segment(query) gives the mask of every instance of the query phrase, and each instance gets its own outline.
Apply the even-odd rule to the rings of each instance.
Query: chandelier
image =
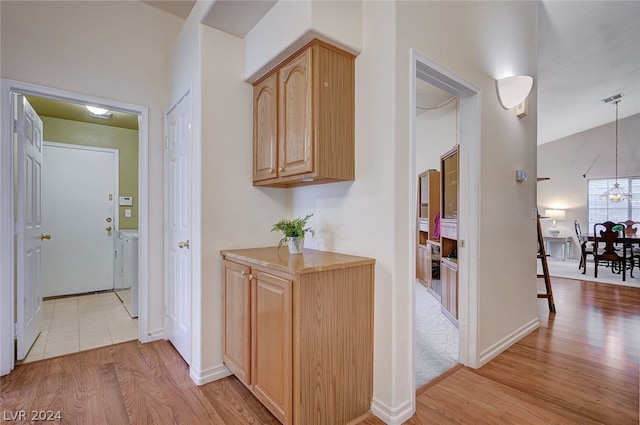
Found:
[[[600,200],[608,200],[613,203],[618,203],[627,199],[631,199],[632,195],[621,188],[618,182],[618,106],[622,96],[621,94],[604,100],[606,102],[613,98],[618,97],[614,102],[616,106],[615,135],[615,184],[599,197]]]

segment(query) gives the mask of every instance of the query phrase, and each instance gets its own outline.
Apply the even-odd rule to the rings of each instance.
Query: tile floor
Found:
[[[113,291],[47,300],[43,302],[43,329],[24,361],[28,362],[62,355],[131,340],[137,339],[137,319],[131,319],[123,304]]]

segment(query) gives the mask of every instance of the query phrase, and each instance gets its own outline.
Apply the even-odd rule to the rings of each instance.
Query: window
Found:
[[[618,222],[622,222],[627,220],[640,221],[640,177],[622,177],[617,179],[619,184],[623,191],[632,193],[632,198],[617,203],[613,203],[607,200],[601,200],[600,196],[616,183],[616,179],[593,179],[588,181],[588,190],[587,211],[589,224],[588,232],[592,234],[594,224],[607,221]]]

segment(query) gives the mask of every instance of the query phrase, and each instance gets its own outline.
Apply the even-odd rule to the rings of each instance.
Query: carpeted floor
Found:
[[[415,355],[416,363],[415,374],[416,388],[430,381],[458,363],[458,329],[441,312],[441,305],[428,291],[422,284],[417,281],[415,285],[416,295],[415,299],[416,305]]]

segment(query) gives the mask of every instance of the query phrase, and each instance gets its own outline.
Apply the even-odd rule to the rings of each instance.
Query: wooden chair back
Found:
[[[594,244],[594,253],[600,260],[617,261],[622,260],[625,256],[619,254],[620,250],[616,245],[620,232],[612,230],[616,223],[609,221],[602,223],[596,223],[594,226],[594,236],[596,236]]]
[[[621,223],[620,224],[624,225],[625,231],[625,235],[628,237],[632,237],[636,235],[638,230],[639,225],[640,227],[640,222],[636,222],[632,220],[628,220]]]

